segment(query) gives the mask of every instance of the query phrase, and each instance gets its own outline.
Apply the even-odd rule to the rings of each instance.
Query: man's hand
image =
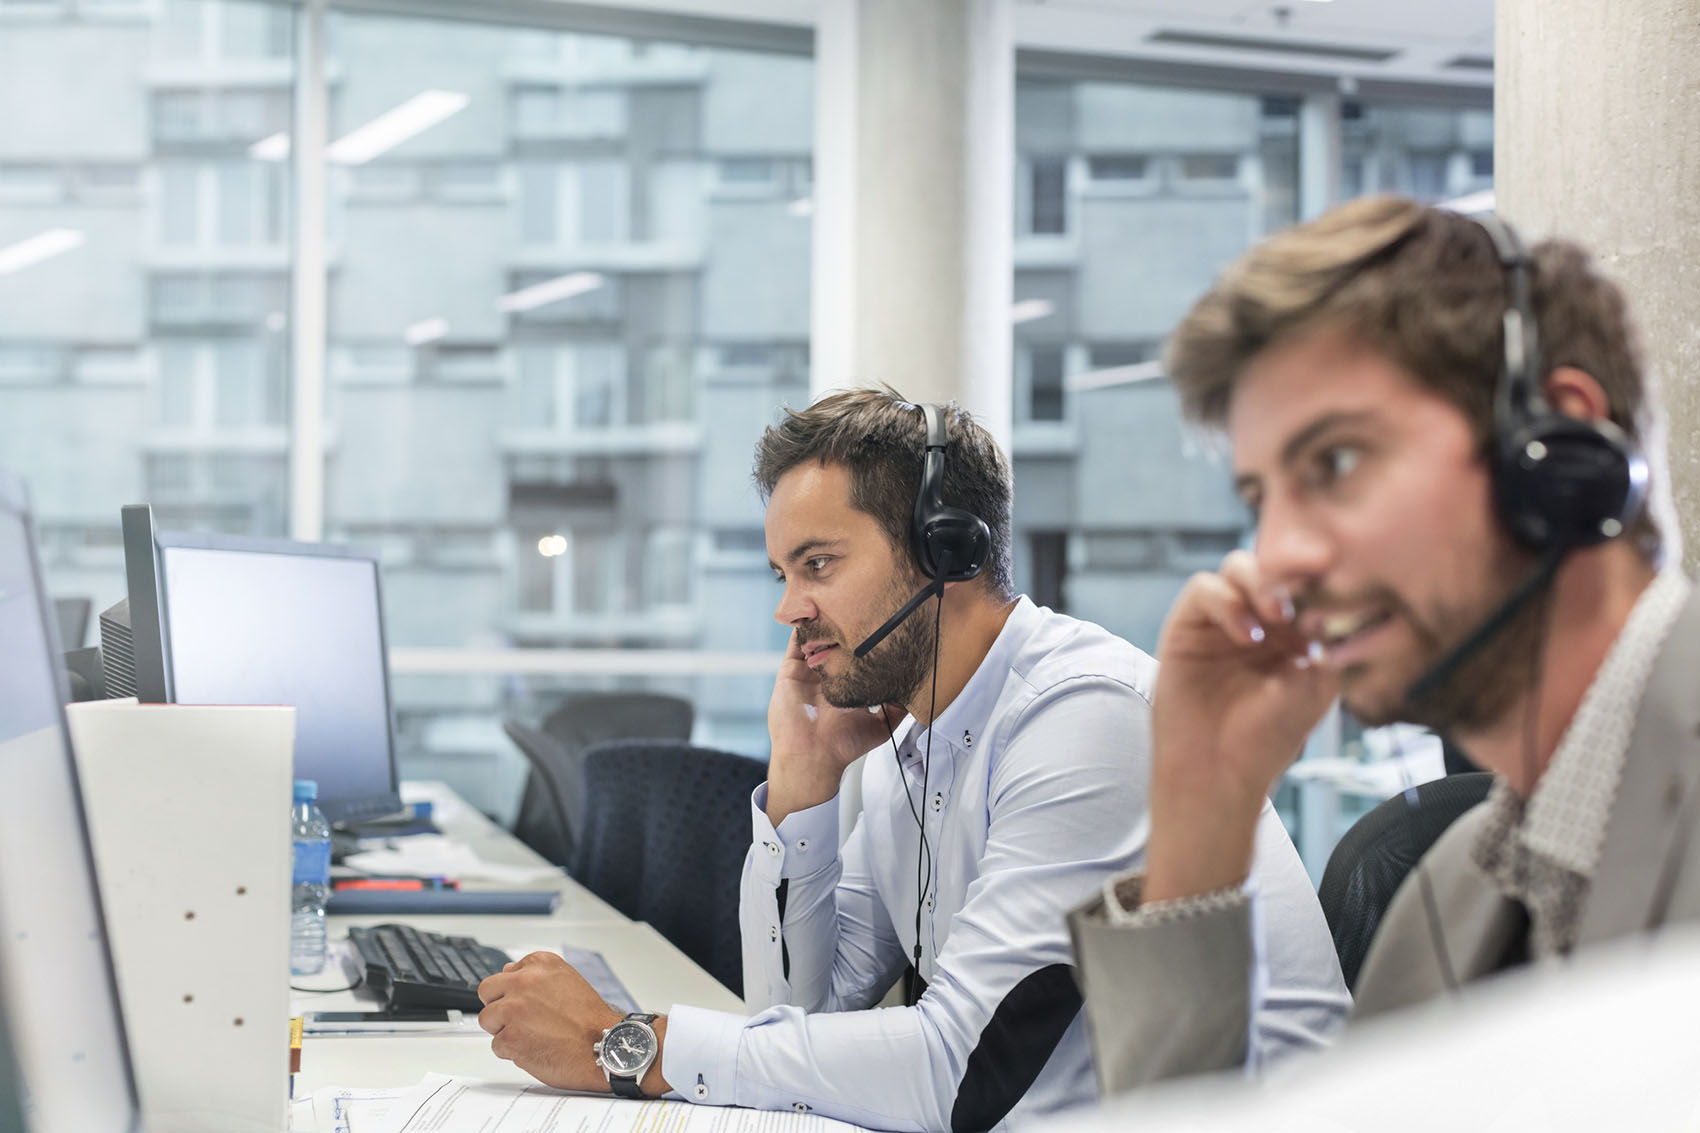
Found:
[[[477,990],[485,1006],[479,1015],[479,1024],[493,1036],[492,1051],[548,1085],[559,1089],[610,1093],[606,1076],[595,1060],[592,1046],[624,1015],[604,1002],[583,977],[556,953],[535,952],[505,966],[503,971],[484,979]],[[659,1098],[670,1090],[661,1073],[660,1051],[640,1085],[646,1095]],[[659,1039],[664,1039],[666,1025],[664,1017],[652,1023]]]
[[[828,704],[823,694],[820,674],[808,666],[794,630],[784,659],[778,671],[768,713],[771,748],[767,810],[769,819],[776,827],[788,814],[823,803],[837,795],[845,767],[883,741],[907,713],[902,706],[885,705],[875,713],[863,708],[841,709]],[[836,663],[851,663],[847,654]]]
[[[1182,591],[1163,626],[1158,645],[1159,672],[1153,700],[1153,759],[1150,836],[1144,899],[1150,901],[1207,893],[1242,882],[1249,873],[1259,811],[1271,785],[1293,760],[1339,690],[1336,675],[1308,658],[1309,642],[1296,630],[1291,600],[1261,579],[1253,557],[1243,550],[1228,554],[1219,572],[1197,574]]]

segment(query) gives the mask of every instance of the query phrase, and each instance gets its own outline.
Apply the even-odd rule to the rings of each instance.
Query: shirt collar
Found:
[[[1624,626],[1589,685],[1527,804],[1502,780],[1496,782],[1488,800],[1489,816],[1474,852],[1478,864],[1510,886],[1511,895],[1523,899],[1510,879],[1527,871],[1515,866],[1520,852],[1533,853],[1583,879],[1591,878],[1603,845],[1604,835],[1621,777],[1634,720],[1660,649],[1687,601],[1691,583],[1676,569],[1662,571],[1638,598]]]
[[[964,688],[935,721],[935,752],[941,744],[954,751],[971,750],[980,740],[1003,692],[1008,674],[1019,651],[1037,629],[1044,614],[1025,595],[1019,597],[999,634]],[[927,742],[926,731],[912,717],[901,745],[914,751]]]
[[[1529,800],[1522,828],[1529,849],[1584,877],[1590,877],[1598,861],[1636,717],[1661,648],[1687,601],[1691,585],[1679,569],[1662,570],[1641,594],[1601,666],[1597,670]]]

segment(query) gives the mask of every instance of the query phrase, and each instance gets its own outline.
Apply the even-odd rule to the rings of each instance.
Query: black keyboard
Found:
[[[365,928],[355,927],[348,930],[365,966],[365,981],[391,1011],[430,1008],[456,1009],[475,1013],[483,1008],[476,989],[483,978],[500,971],[510,958],[501,951],[464,936],[446,936],[400,924],[386,924]]]

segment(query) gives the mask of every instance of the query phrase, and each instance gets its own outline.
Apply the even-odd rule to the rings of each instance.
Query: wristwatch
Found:
[[[602,1038],[592,1046],[596,1064],[603,1069],[613,1093],[623,1098],[642,1099],[646,1097],[641,1090],[642,1079],[659,1054],[659,1040],[651,1024],[658,1016],[653,1013],[633,1012],[604,1032]]]

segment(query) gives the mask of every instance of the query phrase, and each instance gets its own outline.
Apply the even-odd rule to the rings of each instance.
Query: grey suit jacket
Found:
[[[1256,1015],[1267,1008],[1267,996],[1255,1002],[1252,923],[1256,905],[1152,927],[1111,927],[1096,902],[1073,912],[1070,921],[1100,1082],[1107,1093],[1174,1076],[1259,1062]],[[1700,840],[1693,831],[1700,814],[1700,594],[1698,588],[1665,641],[1636,719],[1598,865],[1582,911],[1578,948],[1700,917]],[[1498,971],[1523,923],[1521,913],[1472,862],[1472,849],[1487,815],[1479,807],[1456,821],[1421,860],[1439,911],[1433,932],[1415,872],[1395,893],[1357,982],[1354,1019],[1419,1002],[1448,990],[1434,932],[1460,984]]]

